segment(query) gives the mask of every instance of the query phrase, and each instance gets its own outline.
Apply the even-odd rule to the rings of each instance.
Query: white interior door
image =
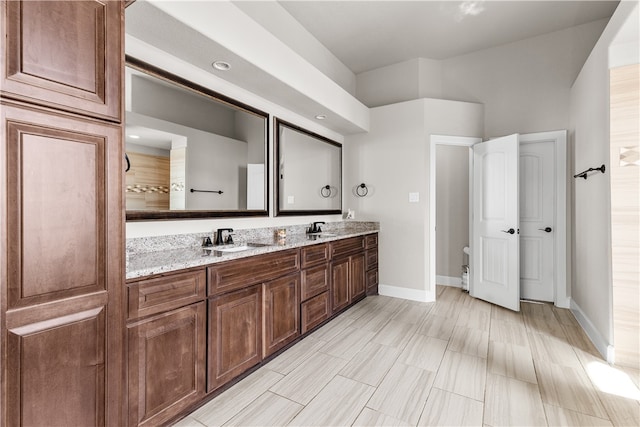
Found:
[[[546,140],[538,142],[520,143],[520,191],[519,196],[520,218],[520,262],[521,298],[526,299],[554,302],[555,276],[555,270],[554,233],[556,233],[555,216],[555,184],[556,180],[553,141]]]
[[[471,296],[517,311],[520,309],[519,238],[519,206],[518,202],[519,178],[519,140],[518,133],[474,145],[473,196],[472,280]]]

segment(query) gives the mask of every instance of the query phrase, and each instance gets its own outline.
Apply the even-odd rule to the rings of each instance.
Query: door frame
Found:
[[[567,130],[559,130],[524,134],[520,134],[520,144],[547,142],[553,143],[554,149],[555,188],[554,237],[554,249],[555,253],[554,266],[555,274],[554,305],[563,308],[570,308],[570,299],[568,295],[567,282],[568,257],[567,248],[568,235],[567,230],[567,149]]]
[[[555,278],[554,303],[557,307],[570,308],[570,301],[569,290],[567,286],[569,261],[567,246],[570,236],[568,232],[567,213],[567,187],[568,183],[567,166],[567,130],[563,130],[520,134],[520,143],[553,141],[555,149],[556,193],[555,231],[554,236],[555,260]],[[436,135],[430,135],[430,154],[429,165],[430,181],[429,185],[430,191],[429,215],[428,226],[430,239],[429,246],[429,261],[428,265],[429,289],[431,296],[435,301],[436,267],[436,256],[435,252],[436,238],[436,145],[454,145],[470,147],[470,162],[469,187],[470,206],[472,206],[472,174],[473,160],[471,148],[476,142],[481,142],[482,138],[471,137]],[[471,211],[469,230],[471,236],[473,231],[472,226],[472,213]],[[473,283],[472,276],[474,272],[470,271],[469,283]]]
[[[436,145],[443,145],[469,147],[469,200],[471,209],[473,197],[472,187],[473,179],[472,175],[473,155],[472,146],[478,142],[482,142],[482,138],[474,137],[436,135],[430,135],[430,152],[429,169],[430,173],[429,184],[429,217],[428,226],[430,238],[429,247],[429,269],[428,273],[429,281],[429,289],[433,292],[432,297],[435,301],[436,289],[436,205]],[[472,234],[472,212],[470,212],[469,221],[469,229],[470,237]],[[471,284],[471,275],[468,280]]]

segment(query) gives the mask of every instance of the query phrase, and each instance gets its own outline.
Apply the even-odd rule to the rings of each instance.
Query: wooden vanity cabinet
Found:
[[[378,290],[379,279],[378,270],[378,233],[365,236],[366,262],[366,295],[378,295]]]
[[[263,357],[267,357],[296,339],[300,334],[300,273],[294,273],[272,281],[263,284],[263,288],[262,292],[263,298]]]
[[[0,50],[3,65],[0,69],[0,91],[2,96],[112,121],[121,121],[121,79],[123,67],[122,38],[122,2],[114,0],[57,1],[11,0],[1,2],[4,35]]]
[[[301,273],[301,302],[300,306],[301,326],[301,333],[305,333],[329,318],[331,313],[330,306],[329,290],[330,278],[330,244],[324,243],[303,247],[301,251],[302,268]]]
[[[127,329],[129,350],[128,355],[129,426],[148,426],[160,424],[172,418],[199,401],[205,396],[206,313],[206,304],[202,302],[175,309],[129,325]]]
[[[348,238],[350,239],[339,240],[331,243],[331,252],[332,256],[331,267],[331,293],[332,313],[336,313],[366,295],[364,239],[363,237]]]
[[[0,424],[9,426],[30,425],[125,425],[124,404],[125,316],[123,312],[124,276],[123,138],[121,74],[124,67],[123,32],[123,3],[118,1],[40,1],[0,0],[0,183],[1,228],[0,259]]]
[[[173,273],[164,276],[129,282],[127,286],[128,314],[127,334],[128,348],[127,374],[128,402],[128,426],[158,425],[169,420],[205,397],[206,353],[206,273],[204,269],[199,270]]]
[[[258,284],[245,289],[220,295],[209,299],[208,306],[209,310],[208,315],[208,369],[207,392],[213,391],[260,362],[262,358],[262,285]]]

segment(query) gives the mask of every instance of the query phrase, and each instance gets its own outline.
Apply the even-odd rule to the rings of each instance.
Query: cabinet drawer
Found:
[[[301,304],[301,331],[303,334],[321,323],[329,317],[329,292],[325,292]]]
[[[352,238],[344,239],[331,242],[331,254],[332,258],[335,258],[364,250],[364,237],[354,237]]]
[[[204,270],[183,273],[173,274],[167,276],[134,282],[127,285],[128,297],[128,316],[129,320],[174,309],[204,299],[205,295],[206,274]]]
[[[329,269],[326,263],[318,266],[303,270],[301,276],[301,300],[304,301],[310,298],[328,290],[329,284]]]
[[[241,259],[224,262],[208,268],[208,274],[209,282],[208,287],[209,295],[214,295],[271,280],[299,270],[300,266],[300,258],[298,249],[293,249],[263,255],[259,255]]]
[[[378,274],[378,270],[374,269],[366,272],[366,295],[378,295],[378,287],[379,281]]]
[[[378,235],[377,233],[365,236],[365,248],[370,249],[368,248],[377,247],[378,245]]]
[[[366,269],[368,270],[377,266],[378,264],[378,253],[377,248],[372,248],[374,249],[368,249],[366,252]]]
[[[326,242],[325,244],[313,245],[301,248],[301,268],[305,268],[314,265],[328,262],[329,258],[329,246]]]

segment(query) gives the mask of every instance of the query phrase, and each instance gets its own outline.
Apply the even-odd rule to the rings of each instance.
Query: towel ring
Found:
[[[356,188],[356,194],[360,197],[365,197],[368,193],[368,189],[365,183],[360,183]]]
[[[330,185],[325,185],[327,186],[322,187],[320,192],[322,197],[326,198],[330,197],[332,192],[331,189]]]

